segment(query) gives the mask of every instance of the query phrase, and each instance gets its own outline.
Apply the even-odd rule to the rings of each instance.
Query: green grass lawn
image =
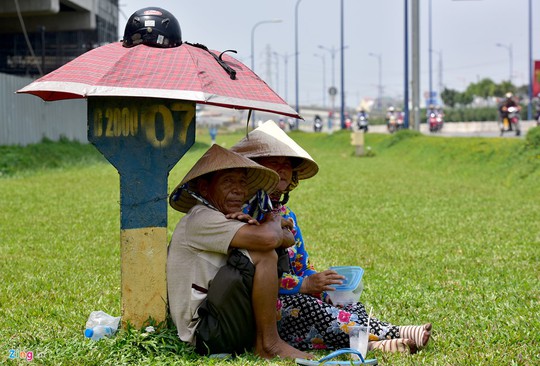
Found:
[[[366,143],[372,151],[371,157],[356,157],[347,131],[331,135],[295,132],[290,135],[310,153],[320,166],[319,175],[302,183],[291,195],[290,205],[297,214],[313,262],[320,271],[332,265],[360,265],[365,269],[363,303],[379,318],[400,325],[433,322],[433,338],[428,347],[416,355],[369,353],[383,365],[540,365],[540,146],[516,139],[448,138],[421,136],[405,131],[392,135],[366,134]],[[158,364],[193,365],[219,364],[236,365],[269,364],[249,354],[232,361],[217,361],[195,355],[175,338],[174,328],[164,325],[151,335],[135,329],[124,330],[111,339],[95,342],[84,339],[83,328],[91,311],[102,310],[112,315],[120,316],[120,239],[119,176],[113,167],[106,162],[92,146],[63,142],[20,148],[0,147],[0,222],[1,270],[0,315],[0,363],[23,364],[26,360],[9,361],[10,350],[32,351],[35,364],[51,365]],[[209,145],[208,132],[200,129],[197,142],[170,173],[169,191],[177,184]],[[228,148],[240,139],[241,134],[220,135],[217,142]],[[170,209],[168,230],[170,235],[182,214]],[[293,361],[273,360],[270,364],[294,365]]]

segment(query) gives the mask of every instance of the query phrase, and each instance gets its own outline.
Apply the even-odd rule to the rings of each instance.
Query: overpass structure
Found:
[[[118,0],[25,0],[7,1],[0,1],[0,73],[4,73],[16,75],[34,75],[45,74],[61,66],[87,51],[98,46],[118,40],[118,17],[119,11]]]

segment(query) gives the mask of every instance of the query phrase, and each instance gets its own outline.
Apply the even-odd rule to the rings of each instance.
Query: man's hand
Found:
[[[260,223],[249,215],[242,212],[236,212],[234,213],[227,214],[224,216],[228,219],[234,219],[245,222],[251,225],[260,225]]]
[[[281,225],[283,229],[288,229],[290,232],[294,227],[294,223],[292,219],[292,218],[287,219],[287,220],[282,217],[281,220]]]
[[[301,287],[300,292],[310,294],[316,293],[320,293],[324,291],[333,291],[336,289],[329,285],[338,285],[342,284],[345,277],[332,270],[325,270],[325,271],[316,273],[304,278]]]
[[[281,246],[281,248],[288,248],[294,245],[295,243],[295,239],[293,234],[291,231],[294,226],[292,219],[285,220],[285,219],[281,217],[281,226],[283,233],[283,238]]]

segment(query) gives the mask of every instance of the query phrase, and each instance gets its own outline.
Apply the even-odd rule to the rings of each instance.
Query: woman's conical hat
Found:
[[[247,171],[247,176],[248,194],[246,199],[252,197],[260,188],[270,194],[274,190],[279,181],[279,177],[277,173],[256,163],[248,158],[224,148],[214,143],[207,151],[195,164],[173,191],[169,198],[169,202],[172,208],[185,213],[198,202],[189,191],[199,194],[196,183],[196,179],[206,174],[226,169],[245,168]],[[182,187],[186,184],[187,190]]]
[[[298,180],[312,178],[318,171],[318,165],[308,153],[293,140],[274,122],[269,120],[251,132],[231,148],[231,150],[251,159],[256,158],[282,156],[294,158],[301,162],[292,169],[298,174]]]

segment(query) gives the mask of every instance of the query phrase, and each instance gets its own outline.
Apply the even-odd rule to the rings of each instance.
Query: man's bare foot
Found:
[[[432,327],[432,323],[427,323],[422,326],[400,326],[400,338],[408,338],[414,340],[419,350],[426,346],[430,339]]]
[[[255,348],[255,354],[262,358],[269,359],[277,357],[281,358],[296,359],[294,358],[314,359],[315,356],[305,352],[296,349],[288,344],[284,340],[280,340],[272,345],[268,347],[263,347],[257,344]]]

